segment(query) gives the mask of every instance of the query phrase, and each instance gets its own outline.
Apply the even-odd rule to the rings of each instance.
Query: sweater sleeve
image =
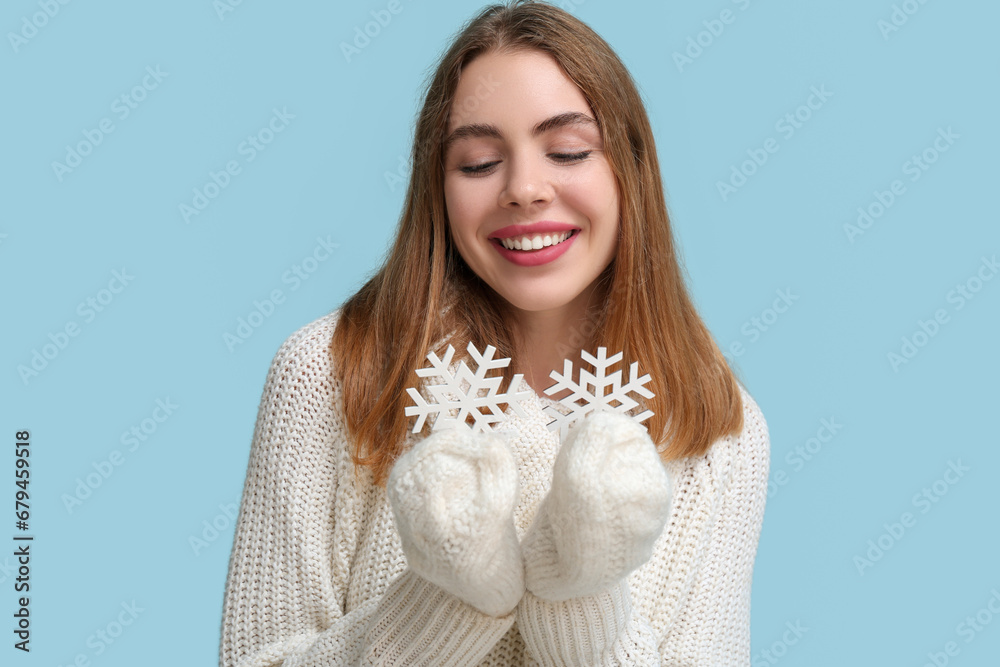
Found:
[[[550,601],[537,597],[527,590],[518,608],[518,625],[527,650],[536,662],[543,667],[555,667],[563,665],[614,667],[654,667],[662,664],[656,643],[656,634],[646,619],[633,608],[627,579],[622,579],[615,585],[597,594],[560,601]]]
[[[770,456],[770,442],[767,424],[758,405],[746,390],[741,388],[744,407],[744,427],[739,437],[731,439],[729,446],[710,462],[728,458],[728,472],[715,477],[722,490],[718,512],[711,523],[712,529],[684,606],[661,645],[661,652],[667,665],[681,664],[696,667],[747,667],[751,664],[750,645],[750,613],[753,572],[766,503]]]
[[[702,470],[710,470],[708,484],[721,491],[717,501],[705,508],[714,515],[704,523],[707,533],[697,541],[704,545],[679,617],[663,632],[656,632],[649,621],[632,604],[628,579],[596,595],[555,602],[542,599],[527,592],[518,608],[518,626],[530,654],[542,666],[567,664],[612,667],[640,666],[741,667],[750,666],[750,596],[753,568],[765,508],[770,449],[768,430],[761,411],[750,395],[741,388],[744,411],[744,428],[738,438],[728,438],[712,446],[721,448],[706,455]],[[683,582],[662,581],[652,599],[666,599],[665,590],[684,588]]]
[[[254,432],[226,583],[220,651],[220,667],[295,667],[345,665],[466,665],[478,663],[513,625],[514,613],[501,618],[488,616],[407,569],[390,583],[384,594],[344,613],[350,554],[341,554],[338,537],[357,527],[334,525],[338,482],[336,468],[338,449],[347,446],[329,354],[331,323],[325,319],[299,330],[281,346],[268,372]]]

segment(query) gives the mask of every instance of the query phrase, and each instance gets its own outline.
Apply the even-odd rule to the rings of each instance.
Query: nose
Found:
[[[555,197],[554,184],[542,159],[536,159],[529,157],[510,157],[508,161],[509,167],[506,172],[506,180],[498,198],[500,206],[506,208],[522,208],[526,209],[536,204],[541,204],[549,202]]]

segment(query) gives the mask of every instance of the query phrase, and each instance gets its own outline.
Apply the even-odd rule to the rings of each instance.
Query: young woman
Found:
[[[409,187],[395,242],[384,267],[339,309],[299,330],[278,351],[266,380],[253,440],[227,582],[220,656],[223,667],[281,665],[749,665],[750,588],[766,497],[770,439],[759,407],[735,377],[691,303],[673,246],[653,137],[641,99],[627,70],[604,40],[573,16],[548,4],[522,1],[487,7],[467,25],[444,56],[428,88],[416,130]],[[415,371],[453,344],[458,362],[470,343],[510,359],[500,391],[524,389],[529,398],[486,433],[457,428],[411,433],[408,387],[424,386]],[[562,437],[546,427],[568,390],[545,394],[567,359],[575,368],[593,370],[582,355],[601,346],[621,355],[623,373],[636,361],[655,396],[639,403],[654,414],[640,422],[635,412],[593,412]]]

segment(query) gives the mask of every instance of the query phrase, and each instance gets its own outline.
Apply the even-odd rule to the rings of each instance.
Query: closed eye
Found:
[[[577,153],[554,153],[549,156],[562,163],[572,163],[581,161],[587,158],[593,152],[589,150]],[[462,167],[459,169],[463,173],[471,175],[484,175],[490,173],[495,166],[499,164],[499,161],[485,163],[478,165]]]

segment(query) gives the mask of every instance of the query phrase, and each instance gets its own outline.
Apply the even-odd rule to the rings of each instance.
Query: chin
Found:
[[[562,308],[572,301],[574,295],[567,294],[555,295],[522,294],[512,298],[504,297],[514,308],[528,312],[539,312],[552,310]]]

